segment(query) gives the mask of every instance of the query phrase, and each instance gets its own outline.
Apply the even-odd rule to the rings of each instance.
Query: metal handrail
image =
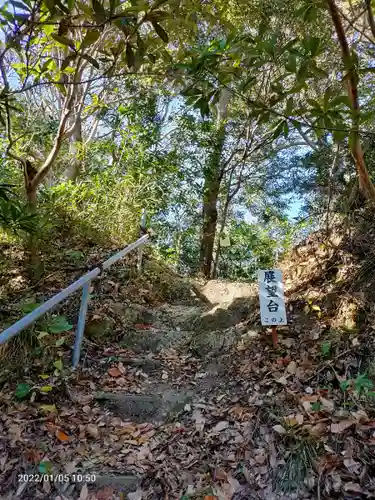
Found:
[[[132,251],[144,245],[149,238],[149,234],[144,234],[143,236],[114,255],[97,267],[90,271],[27,315],[0,333],[0,345],[5,343],[35,322],[40,317],[78,290],[82,288],[82,294],[79,314],[75,341],[73,353],[73,368],[77,367],[80,357],[81,346],[84,334],[85,323],[90,295],[90,285],[92,281],[102,274],[102,272],[128,254]],[[144,228],[141,232],[145,232]]]

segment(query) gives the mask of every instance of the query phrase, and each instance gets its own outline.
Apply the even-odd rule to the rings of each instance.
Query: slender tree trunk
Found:
[[[224,231],[228,215],[231,198],[229,192],[228,194],[225,203],[225,204],[220,225],[220,227],[217,238],[217,243],[213,272],[213,278],[217,277],[219,260],[220,260],[221,243],[221,239],[224,233]]]
[[[213,255],[213,251],[216,231],[217,219],[217,204],[220,186],[220,182],[218,178],[214,179],[207,176],[205,180],[204,191],[205,189],[203,208],[203,227],[200,252],[200,269],[206,278],[210,278],[212,273]]]
[[[28,239],[27,245],[28,251],[28,259],[27,272],[31,281],[36,282],[40,280],[41,274],[41,263],[39,257],[38,241],[37,234],[33,233],[29,234]],[[29,209],[32,214],[37,214],[37,188],[31,183],[26,187],[26,192]]]
[[[229,96],[228,90],[223,89],[221,97],[218,106],[218,110],[216,131],[212,153],[209,157],[207,166],[204,170],[203,209],[202,217],[203,223],[200,250],[200,270],[206,278],[211,278],[213,270],[213,253],[217,224],[217,218],[218,214],[217,210],[218,198],[223,174],[221,162],[226,133],[225,122],[227,111]]]
[[[334,25],[341,49],[343,62],[347,71],[347,88],[352,110],[352,128],[350,144],[353,157],[355,161],[359,182],[359,186],[366,199],[375,202],[375,189],[368,172],[365,162],[359,135],[359,121],[360,111],[358,95],[358,73],[355,66],[355,63],[351,55],[350,50],[341,19],[340,13],[336,5],[335,0],[327,0],[329,11]]]
[[[76,121],[74,129],[72,135],[70,139],[69,149],[69,153],[71,158],[71,162],[66,170],[64,175],[66,179],[75,182],[81,171],[82,166],[82,162],[80,156],[82,145],[82,122],[79,116]]]

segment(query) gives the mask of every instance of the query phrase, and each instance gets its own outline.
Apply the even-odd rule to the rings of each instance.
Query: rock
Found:
[[[143,352],[158,352],[161,348],[166,347],[176,346],[184,342],[190,334],[187,332],[180,331],[175,329],[169,330],[146,330],[126,333],[123,338],[120,345],[123,347],[127,347],[133,350],[134,352],[139,354]]]
[[[169,417],[172,413],[177,413],[183,410],[185,405],[192,400],[192,394],[189,392],[182,393],[177,393],[171,390],[163,390],[162,395],[158,395],[156,390],[154,394],[149,395],[129,394],[102,392],[95,395],[95,399],[101,401],[111,410],[122,418],[131,420],[137,422],[145,422],[162,421]]]
[[[215,330],[227,328],[234,326],[243,321],[249,318],[250,313],[254,310],[256,303],[256,299],[253,297],[247,297],[243,298],[236,298],[230,303],[222,303],[216,306],[209,311],[194,319],[190,318],[183,326],[184,329],[197,331],[208,330]]]
[[[114,413],[118,414],[123,418],[139,422],[150,421],[154,418],[157,418],[161,411],[162,405],[162,399],[155,395],[130,395],[118,393],[111,393],[108,392],[96,394],[94,398],[104,402],[105,406],[112,410]]]
[[[161,363],[159,360],[155,360],[148,358],[134,358],[132,359],[121,359],[121,362],[125,365],[136,367],[141,369],[146,373],[150,373],[161,368]]]
[[[101,488],[106,486],[110,486],[116,489],[120,489],[124,493],[129,493],[135,491],[140,483],[140,479],[134,475],[131,474],[121,475],[99,474],[101,475],[96,475],[95,486]]]
[[[92,320],[87,322],[85,326],[85,335],[89,338],[93,338],[104,337],[108,336],[111,332],[114,325],[114,320],[110,318],[103,318],[99,319]]]
[[[236,343],[240,336],[234,329],[229,329],[225,330],[221,330],[209,332],[198,332],[191,337],[190,348],[197,356],[205,356],[208,354],[216,355],[220,352],[224,352],[232,347]]]
[[[154,315],[152,311],[143,306],[139,304],[133,304],[130,306],[120,303],[114,303],[111,307],[121,318],[123,324],[130,325],[137,323],[152,324],[154,320]]]

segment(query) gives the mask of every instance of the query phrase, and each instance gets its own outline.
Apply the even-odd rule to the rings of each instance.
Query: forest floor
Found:
[[[0,498],[5,499],[178,499],[213,500],[354,499],[375,498],[375,443],[373,298],[375,259],[364,254],[363,228],[347,236],[342,232],[328,238],[315,234],[281,264],[285,278],[289,326],[280,328],[278,345],[274,348],[269,334],[260,327],[256,286],[213,281],[200,288],[207,301],[193,298],[188,282],[148,258],[142,276],[133,275],[131,260],[114,267],[93,291],[80,369],[73,372],[68,368],[79,297],[65,303],[57,318],[51,317],[28,333],[35,341],[34,354],[17,340],[7,349],[0,378]],[[23,256],[11,245],[3,251],[14,267],[0,284],[2,293],[1,324],[10,324],[27,304],[55,293],[84,272],[77,263],[69,264],[69,259],[77,259],[79,250],[71,248],[63,263],[52,259],[46,281],[30,289],[21,270]],[[114,251],[91,248],[84,252],[86,268]],[[45,342],[42,354],[37,349],[41,342]],[[367,220],[367,238],[372,233]],[[9,261],[2,264],[9,270]]]

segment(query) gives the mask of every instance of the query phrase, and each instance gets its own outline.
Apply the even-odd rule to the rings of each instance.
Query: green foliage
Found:
[[[321,402],[317,401],[318,402],[313,402],[311,405],[311,409],[315,412],[319,412],[322,408],[323,406]]]
[[[252,280],[256,277],[258,269],[266,269],[273,266],[275,256],[276,242],[266,231],[256,224],[249,224],[245,222],[233,222],[229,225],[228,232],[231,242],[231,246],[222,249],[222,259],[220,265],[220,276],[224,277],[243,278]]]
[[[16,195],[14,191],[14,186],[9,184],[0,183],[0,228],[15,235],[22,235],[22,233],[32,234],[36,232],[38,221],[36,214],[31,213],[27,205],[20,200]]]
[[[331,352],[332,344],[330,341],[326,341],[321,344],[321,351],[323,355],[323,356],[327,357],[329,356]]]
[[[367,373],[359,373],[355,379],[350,379],[344,380],[340,382],[340,387],[343,392],[350,390],[354,390],[357,396],[371,396],[374,394],[370,391],[374,386],[373,381],[368,377]]]
[[[65,316],[55,316],[49,323],[48,327],[48,331],[52,334],[60,333],[68,331],[72,329],[73,325],[68,322]]]
[[[25,383],[20,383],[19,385],[18,383],[15,393],[15,395],[17,399],[23,399],[27,397],[30,393],[31,391],[31,387],[29,384]]]

